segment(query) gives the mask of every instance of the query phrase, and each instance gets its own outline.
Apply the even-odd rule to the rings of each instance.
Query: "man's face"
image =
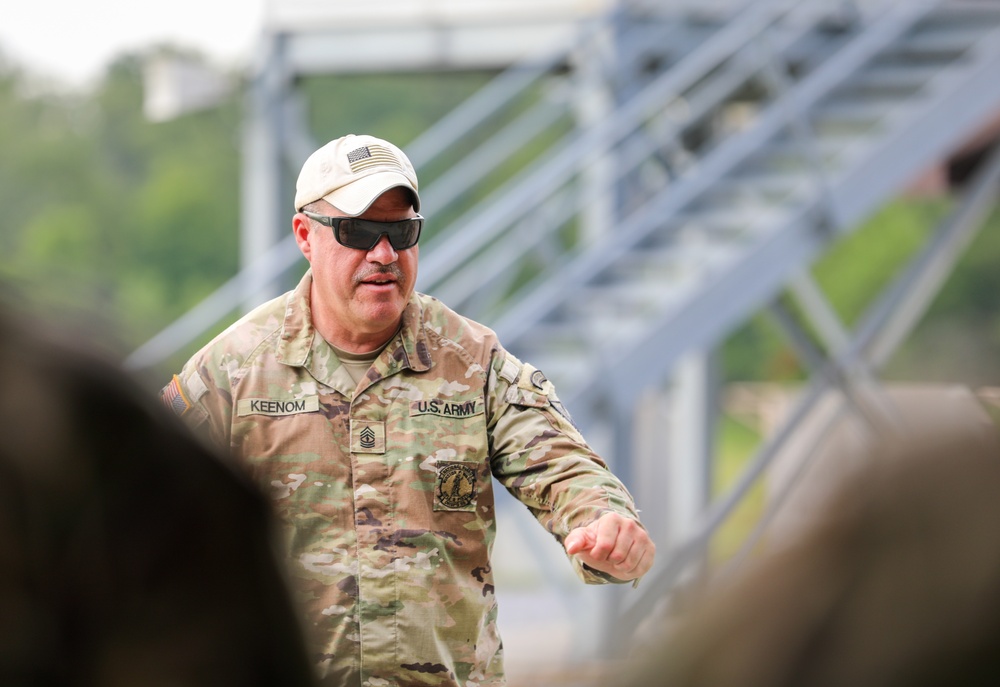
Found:
[[[293,230],[301,250],[310,263],[313,271],[312,302],[312,318],[317,329],[331,344],[352,352],[367,352],[383,344],[397,329],[404,309],[413,291],[417,274],[418,246],[398,251],[393,248],[385,236],[369,251],[346,247],[338,243],[333,234],[333,230],[298,213],[293,217]],[[379,221],[396,221],[415,216],[409,192],[402,188],[393,188],[384,193],[359,217]],[[338,217],[344,214],[325,201],[319,201],[318,213]]]

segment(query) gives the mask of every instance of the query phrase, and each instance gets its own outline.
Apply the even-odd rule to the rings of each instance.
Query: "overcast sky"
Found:
[[[0,16],[0,49],[6,56],[35,73],[56,78],[72,85],[84,85],[101,73],[108,61],[124,51],[166,41],[199,49],[224,66],[245,65],[252,46],[260,33],[264,0],[168,0],[158,3],[145,0],[3,0]]]

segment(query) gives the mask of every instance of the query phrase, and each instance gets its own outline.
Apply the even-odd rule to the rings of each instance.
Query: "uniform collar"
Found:
[[[353,382],[330,345],[315,329],[312,322],[310,297],[313,274],[309,268],[303,276],[296,288],[287,295],[284,320],[276,350],[277,360],[287,365],[306,368],[318,381],[336,389],[348,397],[353,396],[354,387]],[[384,378],[404,369],[422,372],[431,367],[427,335],[423,328],[423,314],[421,304],[415,292],[404,310],[401,328],[385,348],[372,366],[378,378]]]
[[[287,294],[284,320],[276,350],[278,362],[293,366],[304,366],[311,350],[316,333],[312,323],[310,297],[312,281],[311,269],[308,269],[294,290]]]
[[[382,376],[387,376],[401,369],[408,369],[418,372],[425,371],[431,367],[431,362],[426,332],[424,331],[422,305],[414,292],[404,310],[400,330],[389,343],[372,367]]]

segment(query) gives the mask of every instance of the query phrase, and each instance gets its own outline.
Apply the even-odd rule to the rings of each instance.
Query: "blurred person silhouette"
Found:
[[[219,460],[149,394],[103,355],[50,330],[0,306],[0,686],[79,685],[167,687],[308,686],[314,682],[301,627],[277,558],[269,503],[245,477]]]
[[[907,438],[878,442],[871,448],[867,467],[852,472],[817,516],[793,538],[768,551],[686,609],[652,651],[637,657],[623,684],[632,687],[661,684],[676,687],[981,687],[1000,685],[1000,457],[995,426],[983,432],[985,414],[960,427],[912,426]]]

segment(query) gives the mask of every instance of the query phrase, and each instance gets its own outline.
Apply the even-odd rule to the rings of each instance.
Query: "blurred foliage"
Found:
[[[66,94],[36,89],[30,75],[0,59],[0,201],[6,209],[0,221],[0,278],[14,299],[54,317],[72,316],[91,321],[91,328],[116,341],[123,353],[136,347],[231,277],[238,269],[240,156],[243,99],[240,89],[218,107],[165,122],[149,122],[142,113],[144,60],[154,51],[178,52],[170,48],[157,48],[150,53],[122,55],[90,92]],[[406,144],[493,77],[489,72],[454,72],[446,74],[327,76],[302,79],[316,137],[322,141],[348,132],[368,132]]]
[[[489,81],[495,74],[488,71],[456,72],[437,74],[364,74],[318,75],[302,79],[302,88],[310,104],[309,125],[317,140],[326,141],[348,133],[366,133],[384,138],[404,147],[436,121]],[[422,183],[426,171],[421,169]]]
[[[29,307],[46,310],[53,317],[85,314],[104,335],[116,341],[122,350],[135,345],[207,294],[236,270],[239,167],[235,136],[241,116],[235,100],[211,111],[160,124],[149,123],[142,115],[142,59],[135,54],[118,58],[92,93],[27,95],[31,80],[13,68],[0,66],[0,199],[6,211],[0,219],[0,238],[3,250],[0,277],[17,288]]]
[[[84,317],[100,335],[115,342],[123,353],[136,347],[231,277],[238,268],[240,153],[243,102],[241,88],[218,107],[157,124],[146,120],[142,113],[144,53],[122,55],[89,92],[57,93],[35,89],[29,74],[0,58],[0,257],[0,283],[16,299],[53,317]],[[451,72],[440,74],[317,76],[302,79],[314,134],[319,141],[352,131],[374,133],[405,145],[493,77],[489,72]],[[906,199],[890,203],[815,265],[814,276],[845,323],[852,326],[884,284],[919,247],[948,206],[943,201]],[[1000,322],[996,308],[1000,285],[1000,234],[996,217],[965,257],[921,328],[924,342],[909,343],[889,368],[894,375],[920,377],[930,356],[949,362],[957,332],[974,332],[971,338],[994,351],[1000,344]],[[789,380],[803,377],[803,368],[769,317],[760,314],[731,336],[723,349],[724,377],[733,380]],[[421,170],[423,183],[443,173],[465,154],[458,144],[432,167]],[[501,184],[517,169],[532,162],[529,152],[495,169],[495,183]],[[571,124],[562,120],[541,135],[556,137]],[[548,97],[545,82],[529,98]],[[507,105],[515,113],[524,103],[513,102]],[[441,217],[434,224],[441,226],[454,217]]]

